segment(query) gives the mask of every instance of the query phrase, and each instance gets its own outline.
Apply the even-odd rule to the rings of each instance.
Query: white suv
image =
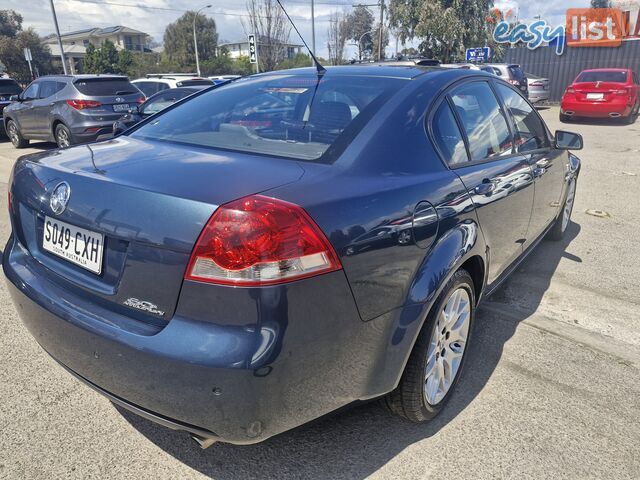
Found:
[[[149,74],[144,78],[140,78],[132,81],[131,83],[144,93],[147,98],[160,91],[171,88],[193,86],[210,85],[214,85],[215,82],[206,78],[199,77],[193,74]]]

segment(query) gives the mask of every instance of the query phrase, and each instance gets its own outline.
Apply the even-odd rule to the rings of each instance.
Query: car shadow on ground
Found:
[[[637,119],[632,124],[625,123],[622,119],[618,118],[598,118],[577,117],[561,123],[568,126],[573,125],[585,125],[600,126],[623,127],[628,127],[639,124]]]
[[[218,443],[203,452],[185,433],[171,431],[116,406],[121,415],[136,429],[151,441],[181,462],[205,475],[222,480],[237,478],[240,471],[244,478],[310,478],[359,479],[368,477],[386,464],[411,444],[433,436],[469,406],[489,381],[502,355],[505,343],[513,336],[520,322],[534,313],[548,287],[561,258],[581,262],[579,258],[565,253],[567,247],[580,232],[580,225],[570,223],[563,242],[542,242],[518,270],[535,267],[536,279],[526,291],[528,309],[516,309],[503,317],[488,309],[479,309],[468,354],[466,366],[456,391],[449,404],[435,420],[424,424],[415,424],[389,414],[376,402],[367,403],[332,414],[256,445],[240,446]],[[507,302],[503,291],[508,287],[508,280],[489,300],[490,304]]]

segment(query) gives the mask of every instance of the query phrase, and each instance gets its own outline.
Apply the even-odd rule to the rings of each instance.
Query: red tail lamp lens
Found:
[[[276,199],[255,195],[220,206],[203,230],[192,254],[185,279],[228,285],[251,286],[277,284],[338,270],[342,267],[332,247],[320,229],[301,207]]]
[[[102,105],[101,102],[89,100],[67,100],[67,104],[75,109],[80,110],[99,107]]]

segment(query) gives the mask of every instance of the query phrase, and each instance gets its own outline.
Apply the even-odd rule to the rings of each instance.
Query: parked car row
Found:
[[[0,78],[0,106],[6,134],[16,148],[22,148],[32,140],[54,141],[61,147],[108,138],[132,126],[137,122],[200,89],[222,84],[240,77],[233,75],[204,78],[189,74],[153,74],[131,81],[126,77],[114,75],[58,75],[42,77],[34,81],[22,92],[17,82],[8,78]],[[629,69],[601,69],[582,71],[562,97],[560,120],[566,122],[579,117],[622,119],[626,123],[634,122],[640,111],[640,87],[638,75]],[[532,104],[548,101],[550,93],[549,79],[525,73],[518,64],[444,64],[440,67],[488,72],[505,80],[527,96]],[[390,65],[417,66],[431,65],[433,61],[403,60],[386,63]]]

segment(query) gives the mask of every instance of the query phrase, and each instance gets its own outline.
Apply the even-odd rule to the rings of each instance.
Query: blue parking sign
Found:
[[[490,47],[483,47],[479,48],[470,48],[466,50],[466,61],[470,63],[485,62],[490,60],[491,55],[491,51]]]

